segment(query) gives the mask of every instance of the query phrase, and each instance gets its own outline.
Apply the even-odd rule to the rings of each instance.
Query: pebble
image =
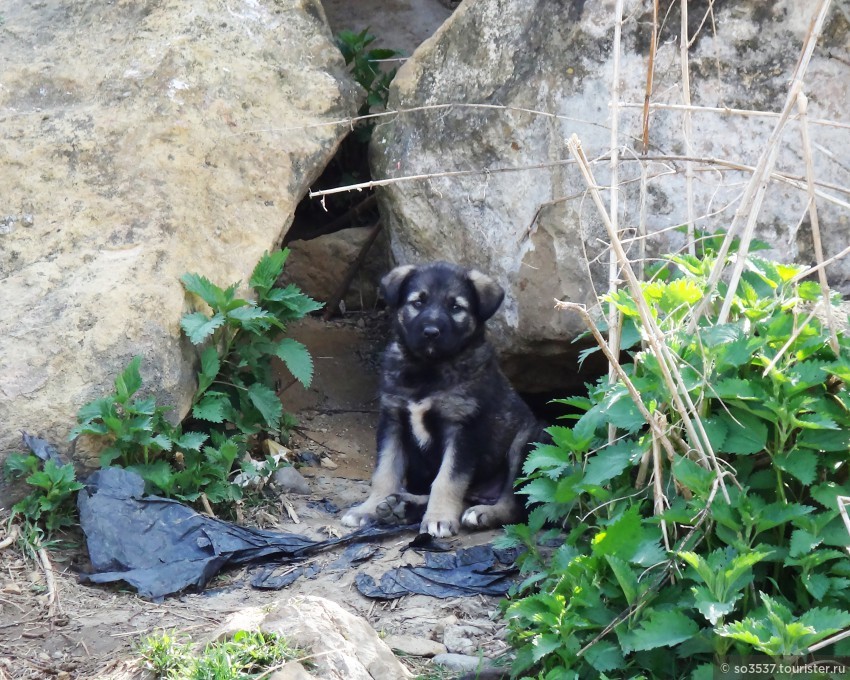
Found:
[[[480,670],[490,666],[490,661],[484,657],[461,654],[447,653],[434,656],[431,662],[454,671],[465,672]]]
[[[311,675],[304,667],[301,663],[292,661],[285,664],[271,675],[268,680],[315,680],[315,676]]]
[[[309,495],[311,491],[308,483],[301,473],[292,466],[285,466],[275,471],[272,478],[275,485],[281,492]]]
[[[447,653],[446,646],[438,642],[420,637],[409,635],[389,635],[383,640],[390,648],[394,650],[410,656],[423,657],[428,658]]]
[[[485,633],[480,628],[466,624],[446,625],[443,636],[443,642],[449,652],[463,654],[474,654],[479,646],[478,640]]]

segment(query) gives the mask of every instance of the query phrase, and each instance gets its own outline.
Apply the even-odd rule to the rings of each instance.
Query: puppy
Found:
[[[440,538],[457,534],[461,526],[486,529],[519,520],[524,508],[514,493],[514,483],[529,443],[542,439],[543,428],[500,370],[494,351],[485,338],[485,322],[499,309],[505,292],[494,280],[479,271],[441,262],[426,265],[397,267],[382,279],[382,294],[393,316],[394,337],[385,352],[382,365],[376,465],[369,498],[343,515],[342,523],[356,528],[377,521],[418,521],[421,517],[421,531]]]

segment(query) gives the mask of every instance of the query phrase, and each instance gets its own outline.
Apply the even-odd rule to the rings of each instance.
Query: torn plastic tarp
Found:
[[[361,573],[356,576],[355,583],[360,593],[373,599],[393,599],[409,594],[420,594],[441,598],[476,595],[504,596],[514,582],[513,578],[518,571],[514,568],[492,569],[498,560],[507,559],[510,564],[514,559],[505,557],[505,553],[495,552],[491,544],[458,549],[455,554],[426,552],[424,566],[403,566],[392,569],[383,575],[378,583],[369,574]]]
[[[124,581],[145,597],[156,599],[193,587],[201,588],[224,567],[266,562],[296,562],[334,546],[406,532],[408,527],[368,527],[339,538],[317,541],[298,534],[268,531],[240,526],[202,515],[176,501],[153,496],[144,497],[144,480],[134,472],[118,468],[106,468],[92,474],[78,496],[80,523],[85,535],[93,573],[84,575],[82,579],[95,583]]]

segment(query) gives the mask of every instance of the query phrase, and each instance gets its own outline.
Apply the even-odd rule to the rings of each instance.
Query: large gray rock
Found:
[[[509,292],[504,309],[493,321],[493,336],[520,387],[540,390],[564,385],[574,368],[572,338],[583,327],[577,316],[553,310],[554,297],[590,304],[607,284],[607,236],[565,143],[576,132],[590,160],[609,153],[613,65],[614,1],[554,0],[478,0],[463,3],[441,29],[418,49],[394,80],[389,107],[404,109],[450,103],[491,105],[495,108],[435,108],[404,113],[379,125],[372,143],[375,178],[469,171],[473,173],[397,183],[380,190],[381,207],[391,230],[391,250],[401,264],[439,258],[474,265],[494,275]],[[779,111],[815,7],[791,0],[715,3],[713,15],[706,16],[706,3],[690,3],[690,67],[692,100],[695,105]],[[625,0],[619,101],[634,104],[620,109],[619,144],[628,148],[621,152],[620,226],[636,229],[641,211],[639,155],[652,3]],[[684,143],[682,110],[662,109],[651,112],[649,153],[654,156],[690,155],[754,166],[777,119],[695,111],[690,151]],[[810,119],[846,120],[850,105],[850,61],[831,57],[847,53],[850,21],[846,8],[835,2],[805,80]],[[670,229],[688,221],[683,163],[672,159],[646,163],[649,179],[646,212],[650,255],[681,247],[684,237]],[[813,260],[806,210],[806,189],[773,181],[761,213],[757,236],[772,243],[781,259]],[[700,162],[694,174],[694,212],[699,228],[711,231],[730,225],[748,174]],[[662,27],[656,59],[652,103],[682,105],[679,56],[680,3],[662,3]],[[837,151],[850,143],[849,129],[811,123],[816,175],[824,190],[846,202],[850,168]],[[849,211],[822,200],[818,204],[828,257],[848,245]],[[797,123],[787,126],[776,170],[797,176],[804,174]],[[829,269],[834,284],[850,291],[850,257]],[[599,160],[592,165],[599,185],[610,185],[609,161]],[[497,169],[548,165],[509,173]]]
[[[308,651],[310,660],[315,663],[317,676],[326,680],[403,680],[412,676],[366,620],[347,611],[335,602],[321,597],[304,596],[282,601],[271,609],[259,627],[262,631],[280,634],[293,645]]]
[[[196,271],[223,285],[247,278],[263,251],[275,248],[290,224],[295,205],[331,157],[348,126],[327,124],[353,114],[362,91],[351,81],[332,40],[319,0],[218,0],[113,2],[105,0],[85,2],[10,0],[0,10],[0,186],[4,187],[0,216],[0,453],[18,447],[21,428],[63,443],[81,404],[111,391],[113,379],[135,354],[142,354],[146,389],[176,407],[175,417],[185,413],[194,386],[193,351],[180,337],[179,320],[189,306],[178,276]]]

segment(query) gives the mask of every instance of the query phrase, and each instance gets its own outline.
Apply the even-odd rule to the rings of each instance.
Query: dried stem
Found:
[[[0,542],[0,550],[4,549],[13,544],[17,540],[19,532],[17,525],[13,524],[10,528],[7,537]]]
[[[809,212],[813,243],[816,261],[819,265],[823,263],[824,259],[816,201],[814,182],[814,169],[807,123],[807,97],[801,90],[797,98],[797,106],[800,113],[801,123],[802,151],[805,159],[808,195],[809,195]],[[830,346],[835,354],[839,356],[839,348],[836,325],[832,310],[830,289],[824,268],[819,268],[818,275],[825,307],[825,315],[830,334]]]
[[[45,580],[47,592],[48,617],[52,618],[62,611],[61,609],[52,566],[47,553],[43,547],[38,547],[37,553],[41,567],[45,575]]]
[[[662,334],[643,296],[640,284],[635,275],[628,257],[617,234],[612,228],[611,220],[607,214],[598,191],[596,182],[582,149],[578,137],[574,134],[567,143],[578,164],[599,213],[606,227],[610,239],[632,293],[648,343],[658,360],[661,371],[672,401],[691,440],[692,445],[699,455],[702,463],[707,467],[711,466],[720,475],[721,471],[716,458],[677,367],[666,345]],[[728,500],[728,492],[723,484],[724,495]],[[691,419],[690,413],[694,413],[694,420]]]
[[[575,303],[555,300],[555,305],[558,310],[571,311],[578,313],[592,334],[610,365],[614,367],[617,376],[624,384],[637,408],[669,455],[674,456],[675,452],[666,433],[645,406],[639,393],[621,365],[583,305]]]
[[[619,192],[619,145],[618,141],[619,119],[619,109],[617,105],[619,98],[620,64],[623,10],[623,0],[617,0],[615,11],[615,19],[613,53],[612,98],[612,116],[610,146],[610,164],[611,172],[610,195],[610,213],[614,231],[619,232],[618,222],[619,210],[618,204]],[[616,357],[620,354],[621,336],[621,314],[615,305],[611,305],[608,314],[608,344],[612,354]],[[608,293],[612,294],[617,291],[619,279],[619,267],[617,255],[612,248],[609,253]],[[608,429],[608,439],[611,444],[616,438],[616,424],[610,423]],[[609,383],[616,383],[616,371],[613,364],[609,364]]]
[[[653,86],[655,59],[657,48],[658,26],[658,0],[653,0],[653,22],[651,34],[647,70],[647,75],[643,108],[643,153],[647,153],[649,148],[649,124],[650,102]]]
[[[795,70],[782,112],[769,138],[746,192],[718,254],[718,261],[709,278],[709,291],[693,316],[690,329],[695,331],[700,317],[705,311],[725,267],[725,261],[733,240],[737,236],[738,224],[746,215],[747,221],[740,236],[740,245],[728,285],[729,293],[724,300],[717,320],[719,324],[726,323],[745,263],[757,220],[779,149],[779,143],[792,109],[796,104],[797,94],[801,91],[803,78],[808,67],[830,5],[830,0],[821,0],[806,37],[801,55]]]
[[[654,515],[660,515],[664,513],[665,506],[669,507],[669,502],[664,493],[663,488],[663,476],[661,460],[661,453],[657,437],[652,437],[652,444],[651,448],[653,465],[653,485]],[[670,551],[670,543],[666,523],[663,519],[661,522],[661,529],[666,550]]]
[[[680,7],[681,21],[680,54],[683,104],[688,108],[691,104],[688,52],[689,46],[688,23],[688,0],[681,0]],[[691,256],[696,256],[696,249],[694,229],[695,216],[693,183],[694,177],[692,164],[686,161],[685,166],[686,200],[687,208],[687,223],[688,251]],[[683,116],[683,126],[684,146],[687,155],[691,155],[693,151],[692,139],[691,110],[685,109]]]

